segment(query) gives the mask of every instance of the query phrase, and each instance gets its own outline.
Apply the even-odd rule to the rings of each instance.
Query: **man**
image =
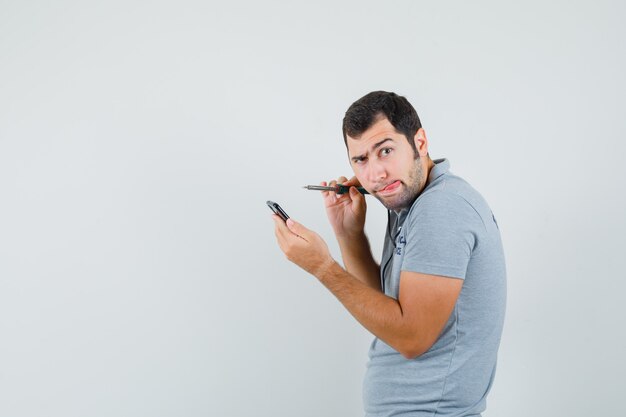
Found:
[[[369,361],[364,383],[364,407],[367,416],[479,416],[486,407],[486,397],[494,379],[497,352],[503,325],[506,293],[506,275],[503,251],[497,224],[486,202],[467,182],[449,172],[449,161],[430,159],[426,134],[414,109],[406,99],[393,93],[379,91],[368,94],[351,105],[343,121],[343,134],[354,175],[349,181],[342,176],[330,186],[340,183],[351,186],[349,194],[324,193],[326,211],[340,247],[345,269],[333,260],[325,243],[317,234],[291,219],[285,223],[274,215],[277,240],[287,258],[315,276],[329,289],[358,321],[376,336],[370,348]],[[364,229],[366,206],[365,199],[354,186],[362,186],[388,209],[389,216],[381,266],[374,261]]]

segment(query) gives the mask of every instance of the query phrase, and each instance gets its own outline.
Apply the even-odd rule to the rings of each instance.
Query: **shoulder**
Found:
[[[407,219],[411,223],[417,222],[423,226],[425,222],[436,225],[442,223],[476,227],[481,227],[483,223],[480,211],[476,204],[480,196],[465,180],[453,175],[445,175],[442,179],[426,189],[416,200],[409,211]]]

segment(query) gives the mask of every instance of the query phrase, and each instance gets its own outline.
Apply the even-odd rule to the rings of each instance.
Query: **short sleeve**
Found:
[[[406,241],[401,270],[464,279],[472,252],[477,242],[477,237],[483,227],[481,218],[473,207],[459,195],[443,191],[433,191],[422,196],[415,204],[408,216],[404,232]]]

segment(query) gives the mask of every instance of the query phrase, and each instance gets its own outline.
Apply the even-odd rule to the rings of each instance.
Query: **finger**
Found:
[[[279,225],[278,221],[282,222],[281,218],[280,220],[275,218],[279,216],[273,215],[275,224],[275,229],[274,231],[275,235],[278,245],[282,252],[285,252],[286,247],[285,246],[285,240],[284,233],[279,226]]]
[[[329,194],[330,200],[328,201],[333,203],[337,201],[337,195],[336,191],[332,190],[334,191],[329,191]],[[337,183],[335,180],[331,180],[328,185],[329,186],[335,188],[336,188]]]
[[[291,234],[284,221],[278,215],[274,214],[272,215],[275,225],[275,232],[277,237],[281,239],[285,239],[287,235]]]
[[[327,191],[322,191],[322,195],[325,199],[328,196],[329,192]],[[318,185],[323,186],[327,186],[327,185],[326,181],[323,181]]]
[[[293,248],[294,244],[299,244],[303,242],[307,242],[307,240],[290,230],[282,219],[278,216],[274,215],[275,219],[276,226],[275,233],[277,238],[278,244],[282,252],[287,255],[291,248]]]
[[[305,239],[302,234],[309,234],[310,232],[307,228],[302,225],[298,223],[293,221],[291,218],[287,219],[287,222],[283,221],[280,217],[274,214],[274,219],[276,226],[276,232],[280,237],[284,243],[286,243],[294,238],[299,239],[303,239],[308,242],[308,239]]]
[[[323,199],[326,205],[334,203],[336,199],[334,195],[334,192],[328,191],[322,191],[322,193]],[[324,181],[320,183],[320,185],[325,186],[329,186],[329,184],[325,181]]]
[[[357,176],[353,176],[352,178],[343,183],[343,185],[349,186],[353,186],[357,187],[361,186],[360,182],[359,181],[356,177]]]
[[[287,228],[294,234],[300,237],[306,241],[308,242],[310,239],[310,233],[309,229],[308,229],[299,223],[289,218],[286,223]]]
[[[364,200],[364,195],[360,193],[355,186],[351,186],[349,190],[349,194],[353,204],[356,203],[360,203],[363,198]]]
[[[336,196],[336,201],[338,201],[343,202],[349,199],[347,192],[340,193],[336,192],[334,192]],[[343,181],[347,181],[346,177],[341,176],[335,181],[331,182],[331,186],[337,187],[339,185],[345,185]]]

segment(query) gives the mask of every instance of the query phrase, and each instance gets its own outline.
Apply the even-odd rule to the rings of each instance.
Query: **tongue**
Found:
[[[383,191],[387,191],[391,190],[395,188],[399,185],[399,181],[395,181],[394,183],[390,184],[383,189]]]

